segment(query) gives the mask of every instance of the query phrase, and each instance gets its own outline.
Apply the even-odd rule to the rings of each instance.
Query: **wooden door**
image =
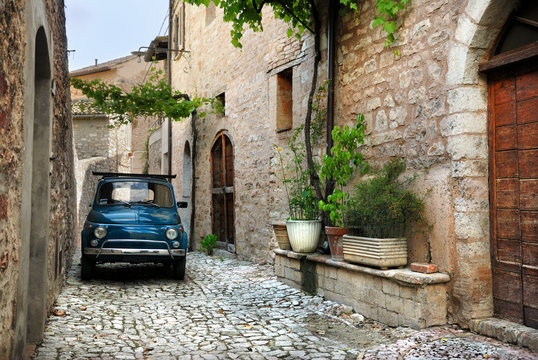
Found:
[[[212,227],[213,233],[217,235],[217,246],[235,253],[234,202],[234,169],[233,165],[234,159],[232,142],[224,132],[220,132],[212,148],[211,154],[212,174]]]
[[[538,329],[538,63],[529,63],[498,71],[489,75],[489,125],[490,171],[491,246],[494,306],[495,315],[533,327]]]

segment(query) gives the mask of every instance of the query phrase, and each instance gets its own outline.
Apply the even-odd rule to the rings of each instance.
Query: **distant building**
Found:
[[[60,289],[74,249],[76,216],[74,164],[64,10],[64,0],[45,0],[25,1],[0,1],[0,60],[0,191],[0,356],[4,359],[23,359],[27,346],[41,341],[47,315]]]
[[[156,120],[152,118],[139,117],[131,123],[119,126],[114,126],[114,122],[110,115],[96,113],[87,107],[89,101],[80,90],[71,87],[74,139],[76,154],[77,197],[79,226],[83,224],[89,208],[98,178],[92,175],[91,171],[102,171],[132,173],[141,173],[148,170],[148,154],[147,149],[150,128]],[[136,55],[124,57],[73,71],[69,75],[87,81],[99,79],[128,91],[136,84],[148,81],[151,75],[150,68],[151,64],[139,61]],[[156,64],[157,69],[162,65]]]

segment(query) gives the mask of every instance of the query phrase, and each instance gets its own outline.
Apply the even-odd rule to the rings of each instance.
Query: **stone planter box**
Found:
[[[398,267],[407,265],[407,242],[406,238],[372,238],[344,235],[343,238],[343,244],[344,260],[350,262],[366,265],[378,267],[382,269],[386,269],[390,267]]]

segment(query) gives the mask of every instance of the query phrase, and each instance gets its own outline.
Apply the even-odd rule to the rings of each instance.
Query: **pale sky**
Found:
[[[168,0],[65,0],[66,24],[69,50],[77,50],[68,54],[70,72],[71,71],[95,64],[95,58],[100,63],[130,55],[131,51],[136,51],[139,47],[148,45],[157,35],[166,35],[168,31]]]

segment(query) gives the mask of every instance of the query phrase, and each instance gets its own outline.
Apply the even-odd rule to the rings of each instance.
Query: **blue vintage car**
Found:
[[[138,263],[147,262],[172,264],[174,277],[183,281],[185,274],[187,239],[177,208],[186,207],[188,203],[176,202],[172,185],[166,179],[176,176],[109,173],[93,172],[94,175],[102,176],[97,185],[95,197],[81,234],[82,243],[81,276],[83,280],[92,279],[96,263],[119,262]]]

